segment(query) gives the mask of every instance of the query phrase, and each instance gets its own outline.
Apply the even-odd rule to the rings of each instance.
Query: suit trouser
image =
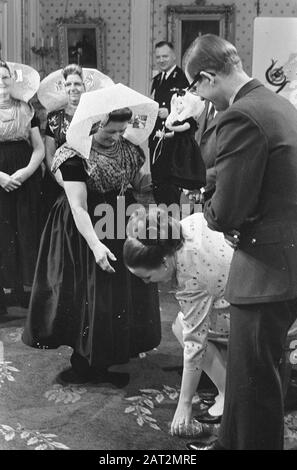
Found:
[[[220,428],[219,439],[220,444],[227,449],[240,450],[264,449],[270,450],[283,448],[284,428],[284,415],[282,387],[279,370],[280,362],[284,352],[288,330],[297,316],[297,299],[266,304],[240,305],[231,305],[230,326],[230,334],[228,348],[227,371],[224,412]]]

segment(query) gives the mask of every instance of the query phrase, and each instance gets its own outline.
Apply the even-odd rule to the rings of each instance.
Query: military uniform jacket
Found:
[[[168,77],[167,79],[162,81],[162,72],[155,76],[152,83],[151,91],[154,100],[158,102],[159,107],[164,107],[168,109],[168,112],[170,112],[170,104],[172,96],[175,92],[174,88],[186,88],[189,84],[187,79],[182,69],[177,66]],[[158,117],[156,121],[155,127],[151,135],[150,140],[150,144],[152,143],[152,139],[155,134],[156,130],[162,129],[165,121]]]

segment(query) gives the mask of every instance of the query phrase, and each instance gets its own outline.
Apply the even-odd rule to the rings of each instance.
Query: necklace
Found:
[[[119,178],[119,182],[120,190],[119,188],[118,198],[124,195],[127,185],[128,187],[127,175],[127,171],[125,155],[124,150],[121,144],[120,140],[115,142],[112,146],[105,147],[94,138],[92,146],[97,152],[105,157],[112,159],[117,160],[118,164],[120,167],[118,171]]]
[[[102,154],[108,157],[116,158],[119,154],[119,147],[118,142],[113,142],[115,143],[110,146],[105,146],[100,143],[94,138],[93,141],[93,147],[94,147]]]

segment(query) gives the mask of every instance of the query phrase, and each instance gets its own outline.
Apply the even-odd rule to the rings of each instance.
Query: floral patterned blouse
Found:
[[[73,116],[70,115],[65,112],[65,109],[61,109],[52,112],[48,114],[47,119],[47,123],[45,131],[45,134],[50,137],[54,138],[55,142],[57,148],[66,142],[66,133],[71,122]]]
[[[229,332],[229,304],[224,298],[224,292],[233,253],[232,248],[225,242],[223,234],[209,229],[202,213],[197,213],[182,220],[181,223],[185,237],[184,245],[177,253],[177,285],[176,298],[180,305],[181,310],[178,315],[183,328],[184,354],[184,367],[188,370],[197,370],[201,368],[201,362],[207,347],[207,340],[209,336],[224,337],[226,338]]]

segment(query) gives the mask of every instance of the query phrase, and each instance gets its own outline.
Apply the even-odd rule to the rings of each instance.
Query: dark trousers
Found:
[[[284,354],[287,332],[297,316],[297,299],[287,301],[263,304],[243,305],[231,305],[230,332],[228,350],[226,386],[224,411],[219,436],[219,441],[224,448],[234,450],[278,450],[283,448],[284,426],[283,391],[279,370],[280,362]]]

